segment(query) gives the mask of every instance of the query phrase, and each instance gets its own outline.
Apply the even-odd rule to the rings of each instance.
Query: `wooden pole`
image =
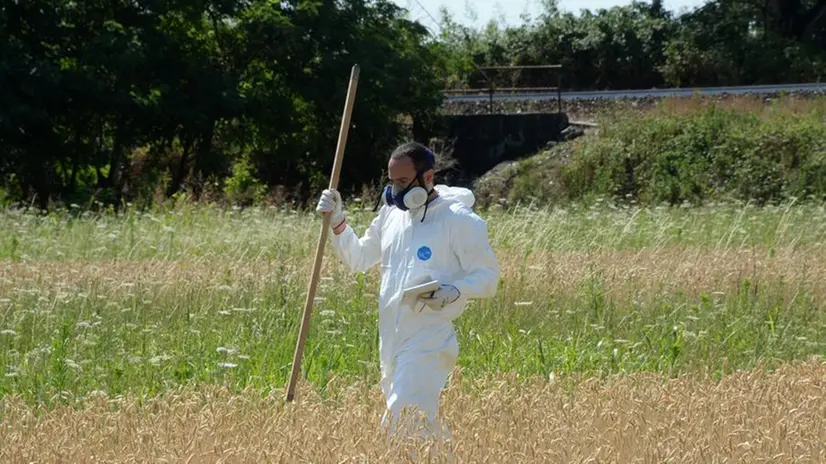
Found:
[[[324,214],[316,251],[315,259],[306,299],[292,366],[292,370],[287,389],[286,399],[289,403],[294,399],[296,384],[300,369],[303,350],[309,327],[310,317],[320,274],[322,260],[330,226],[330,214]],[[350,122],[359,76],[359,64],[352,67],[348,90],[346,98],[329,186],[330,189],[337,189],[340,171],[349,130]]]

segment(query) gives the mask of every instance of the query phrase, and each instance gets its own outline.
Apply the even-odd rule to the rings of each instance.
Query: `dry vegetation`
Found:
[[[816,463],[826,461],[826,362],[790,363],[771,373],[759,369],[730,375],[719,381],[694,374],[666,381],[654,374],[635,374],[604,380],[588,379],[558,383],[539,378],[521,379],[505,375],[470,381],[457,372],[444,396],[443,412],[452,429],[449,443],[389,444],[376,426],[382,413],[379,390],[338,381],[329,387],[331,399],[323,400],[306,385],[302,385],[297,403],[286,405],[280,395],[263,397],[251,391],[231,393],[224,389],[207,387],[167,392],[163,397],[142,399],[96,396],[77,407],[63,406],[43,415],[11,397],[1,401],[0,458],[3,462],[330,462],[406,462],[413,452],[429,457],[420,462],[655,462],[659,463],[730,462]]]
[[[718,205],[708,208],[587,208],[583,210],[490,212],[490,234],[503,268],[503,282],[497,298],[473,303],[457,325],[462,355],[441,407],[453,438],[446,444],[422,443],[416,453],[428,462],[817,462],[826,461],[826,363],[816,357],[826,349],[826,315],[822,310],[826,278],[826,218],[821,207],[790,205],[760,209]],[[383,402],[376,382],[375,269],[362,277],[348,275],[329,253],[303,364],[309,380],[301,385],[296,403],[288,405],[282,400],[318,224],[314,216],[263,210],[229,212],[185,206],[173,211],[110,217],[36,216],[19,212],[3,212],[0,234],[0,462],[406,462],[415,447],[387,444],[379,427]],[[371,214],[351,211],[352,220],[361,231]]]
[[[755,247],[726,249],[670,246],[661,249],[609,250],[596,253],[579,251],[537,252],[526,258],[504,253],[499,258],[505,282],[522,278],[520,292],[538,293],[551,284],[555,293],[568,298],[574,298],[585,282],[598,277],[603,282],[605,295],[617,303],[628,303],[629,299],[679,292],[697,297],[706,292],[729,291],[738,287],[745,278],[770,285],[782,281],[795,283],[783,289],[783,298],[790,298],[803,287],[809,296],[822,301],[826,292],[826,248],[799,251],[790,246],[770,251]],[[312,255],[290,262],[274,263],[270,261],[222,262],[146,260],[122,261],[41,261],[0,263],[0,289],[9,293],[27,291],[66,293],[76,290],[93,290],[113,300],[125,288],[139,287],[150,288],[157,297],[174,296],[182,287],[215,289],[223,284],[260,291],[270,283],[289,276],[297,286],[303,284],[300,273],[312,267]],[[335,279],[350,279],[345,270],[331,263],[327,268],[325,282]],[[376,278],[378,270],[372,269],[370,274]]]

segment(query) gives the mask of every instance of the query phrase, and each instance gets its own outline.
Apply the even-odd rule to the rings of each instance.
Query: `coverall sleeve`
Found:
[[[352,227],[348,224],[343,232],[337,236],[331,232],[331,242],[336,253],[344,265],[348,267],[352,272],[365,272],[380,261],[381,257],[381,232],[383,215],[381,211],[372,221],[365,233],[361,238],[358,237]]]
[[[487,226],[486,221],[471,211],[458,216],[457,226],[452,232],[454,244],[454,251],[464,272],[460,278],[452,283],[459,291],[462,298],[477,298],[492,297],[496,295],[500,274],[500,266],[489,242]]]

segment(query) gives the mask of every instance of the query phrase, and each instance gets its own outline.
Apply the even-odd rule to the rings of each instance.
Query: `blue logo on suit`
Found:
[[[417,254],[418,258],[423,261],[426,261],[430,259],[432,255],[432,252],[430,248],[426,246],[423,246],[418,249]]]

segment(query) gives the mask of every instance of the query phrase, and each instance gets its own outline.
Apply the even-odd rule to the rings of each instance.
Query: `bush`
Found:
[[[688,113],[656,111],[647,114],[600,121],[599,134],[575,140],[569,147],[571,160],[552,170],[521,169],[507,197],[510,202],[530,202],[542,194],[547,202],[583,200],[592,197],[605,197],[620,201],[632,200],[641,204],[700,204],[710,201],[732,200],[751,201],[758,205],[782,202],[792,198],[826,200],[826,128],[822,106],[813,106],[802,112],[773,107],[761,112],[711,106]],[[537,166],[537,159],[548,158],[554,151],[520,162],[520,166]]]
[[[247,206],[259,203],[263,198],[266,193],[266,186],[254,175],[252,167],[247,157],[240,157],[233,165],[232,170],[232,174],[226,181],[224,189],[224,193],[229,201],[234,204],[242,206]]]

